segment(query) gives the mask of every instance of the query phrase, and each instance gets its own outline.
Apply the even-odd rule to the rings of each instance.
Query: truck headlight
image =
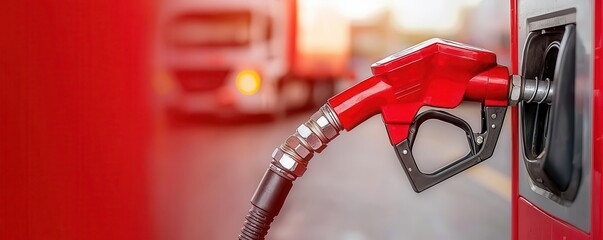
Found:
[[[236,77],[236,86],[239,92],[240,92],[245,95],[250,95],[254,94],[259,90],[261,83],[261,79],[259,75],[256,71],[250,70],[244,70],[240,72],[239,72],[237,76]]]

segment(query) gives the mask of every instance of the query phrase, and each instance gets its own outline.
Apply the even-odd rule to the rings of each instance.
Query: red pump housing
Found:
[[[397,53],[377,62],[372,65],[373,76],[332,98],[328,102],[338,116],[343,128],[349,131],[375,114],[382,113],[392,145],[396,145],[407,138],[409,127],[420,108],[424,106],[430,106],[442,108],[453,108],[458,106],[463,100],[481,102],[484,106],[507,106],[508,102],[509,82],[509,73],[506,67],[497,64],[495,54],[489,51],[446,40],[432,39]]]

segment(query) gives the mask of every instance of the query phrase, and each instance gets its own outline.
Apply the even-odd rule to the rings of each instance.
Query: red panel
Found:
[[[0,239],[150,239],[148,204],[147,163],[145,159],[146,143],[150,131],[147,83],[150,79],[147,68],[150,9],[146,0],[131,1],[33,0],[0,1],[0,55]]]
[[[518,110],[516,106],[511,107],[512,143],[512,184],[512,240],[517,240],[518,235],[517,224],[517,201],[519,197],[518,186],[518,145]],[[510,51],[511,61],[511,68],[512,74],[519,74],[518,63],[518,36],[517,13],[517,0],[510,0],[510,15],[511,37],[510,41],[511,45]]]
[[[594,78],[594,94],[593,99],[594,103],[593,112],[593,143],[592,147],[593,151],[592,165],[592,216],[591,220],[592,224],[592,233],[593,239],[603,239],[603,201],[602,197],[603,189],[602,177],[603,171],[603,164],[600,162],[603,161],[603,100],[603,43],[603,3],[600,1],[594,1],[595,7],[595,24],[595,35]]]
[[[518,239],[535,240],[550,240],[554,239],[581,240],[586,240],[590,239],[588,235],[581,231],[573,227],[550,216],[530,203],[525,199],[520,197],[518,203]]]

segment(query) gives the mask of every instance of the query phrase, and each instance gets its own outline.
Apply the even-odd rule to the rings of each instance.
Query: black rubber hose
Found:
[[[271,169],[268,169],[262,179],[251,200],[252,206],[246,218],[246,220],[239,236],[239,240],[263,240],[266,236],[272,222],[279,213],[293,184],[292,181],[279,175]]]

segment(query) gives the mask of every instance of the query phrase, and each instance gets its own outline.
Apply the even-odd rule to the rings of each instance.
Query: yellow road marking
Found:
[[[468,176],[481,185],[487,188],[503,198],[508,201],[511,201],[512,187],[511,179],[498,171],[486,165],[480,165],[467,170]]]

